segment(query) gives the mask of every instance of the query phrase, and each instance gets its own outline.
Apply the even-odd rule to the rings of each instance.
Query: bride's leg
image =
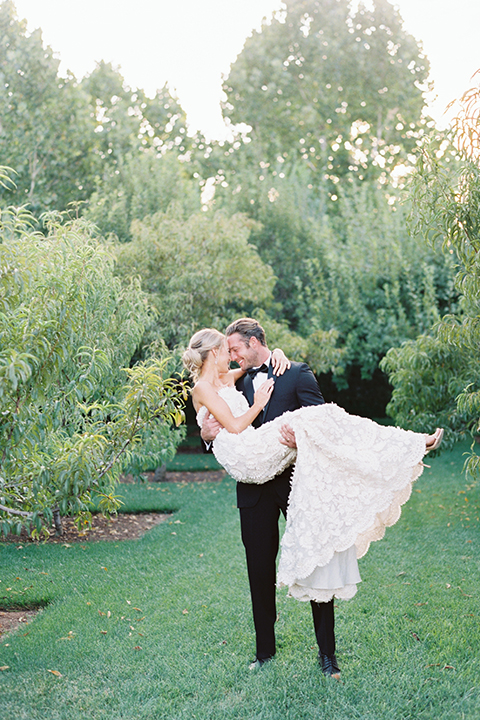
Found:
[[[426,453],[431,451],[437,449],[441,443],[443,439],[444,433],[444,428],[437,428],[435,433],[426,436]]]

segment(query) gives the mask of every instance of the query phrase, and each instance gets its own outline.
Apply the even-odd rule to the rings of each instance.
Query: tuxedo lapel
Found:
[[[254,394],[253,381],[250,375],[247,373],[244,377],[244,392],[251,407],[254,401]],[[274,390],[273,391],[267,403],[263,409],[254,420],[252,423],[253,427],[258,427],[264,423],[268,407],[270,403]],[[268,366],[268,370],[267,377],[269,379],[273,377],[273,368],[271,362]]]
[[[258,427],[266,421],[267,414],[274,396],[275,391],[275,387],[278,382],[285,382],[285,378],[281,376],[274,376],[272,364],[268,364],[268,379],[274,377],[274,388],[269,400],[264,408],[255,419],[252,424],[254,427]],[[252,406],[254,401],[254,394],[253,381],[250,375],[247,373],[240,378],[240,379],[237,383],[237,387],[243,394],[246,398],[250,406]]]
[[[243,378],[243,392],[250,406],[252,406],[254,401],[254,393],[253,382],[251,376],[246,373]]]
[[[296,395],[294,390],[295,386],[294,376],[291,370],[288,370],[282,375],[274,377],[274,389],[264,410],[263,423],[270,421],[289,410],[296,409],[297,405]]]
[[[274,385],[274,387],[269,399],[259,416],[261,420],[260,424],[264,424],[267,413],[273,394],[275,391],[275,383]],[[268,379],[269,379],[273,377],[273,372],[272,361],[268,366]]]

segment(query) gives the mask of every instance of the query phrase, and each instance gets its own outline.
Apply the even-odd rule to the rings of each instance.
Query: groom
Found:
[[[276,651],[274,626],[276,618],[276,558],[279,546],[279,532],[278,523],[281,512],[286,515],[292,473],[291,468],[287,469],[264,484],[237,483],[237,505],[240,511],[241,533],[246,555],[256,638],[256,657],[250,668],[259,668],[274,657]],[[249,318],[242,318],[229,325],[226,334],[231,360],[237,362],[245,373],[237,383],[237,389],[243,393],[251,406],[255,390],[268,378],[272,377],[271,353],[266,344],[264,330],[256,320]],[[252,424],[256,427],[281,415],[287,411],[292,411],[300,407],[323,404],[324,400],[312,371],[303,363],[292,363],[290,369],[280,376],[275,376],[274,390],[268,404]],[[333,599],[325,603],[311,602],[315,632],[319,650],[319,660],[324,674],[338,679],[340,674],[335,655],[334,612]],[[222,426],[214,419],[204,421],[201,436],[206,443],[211,443]],[[296,448],[293,430],[286,424],[282,428],[282,443]]]

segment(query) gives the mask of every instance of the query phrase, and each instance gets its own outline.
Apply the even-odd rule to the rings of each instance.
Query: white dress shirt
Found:
[[[254,392],[256,392],[262,383],[268,379],[268,369],[266,373],[263,371],[258,373],[252,381]],[[263,363],[268,367],[271,362],[271,352],[269,358]]]

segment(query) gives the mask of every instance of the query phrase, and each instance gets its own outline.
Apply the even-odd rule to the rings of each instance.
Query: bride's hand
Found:
[[[291,367],[291,362],[286,356],[284,352],[279,348],[275,348],[272,353],[272,366],[274,374],[278,376],[282,375],[285,371]]]
[[[274,386],[274,382],[272,378],[271,378],[266,381],[260,385],[254,395],[254,404],[259,406],[263,409],[268,402],[271,396]]]

